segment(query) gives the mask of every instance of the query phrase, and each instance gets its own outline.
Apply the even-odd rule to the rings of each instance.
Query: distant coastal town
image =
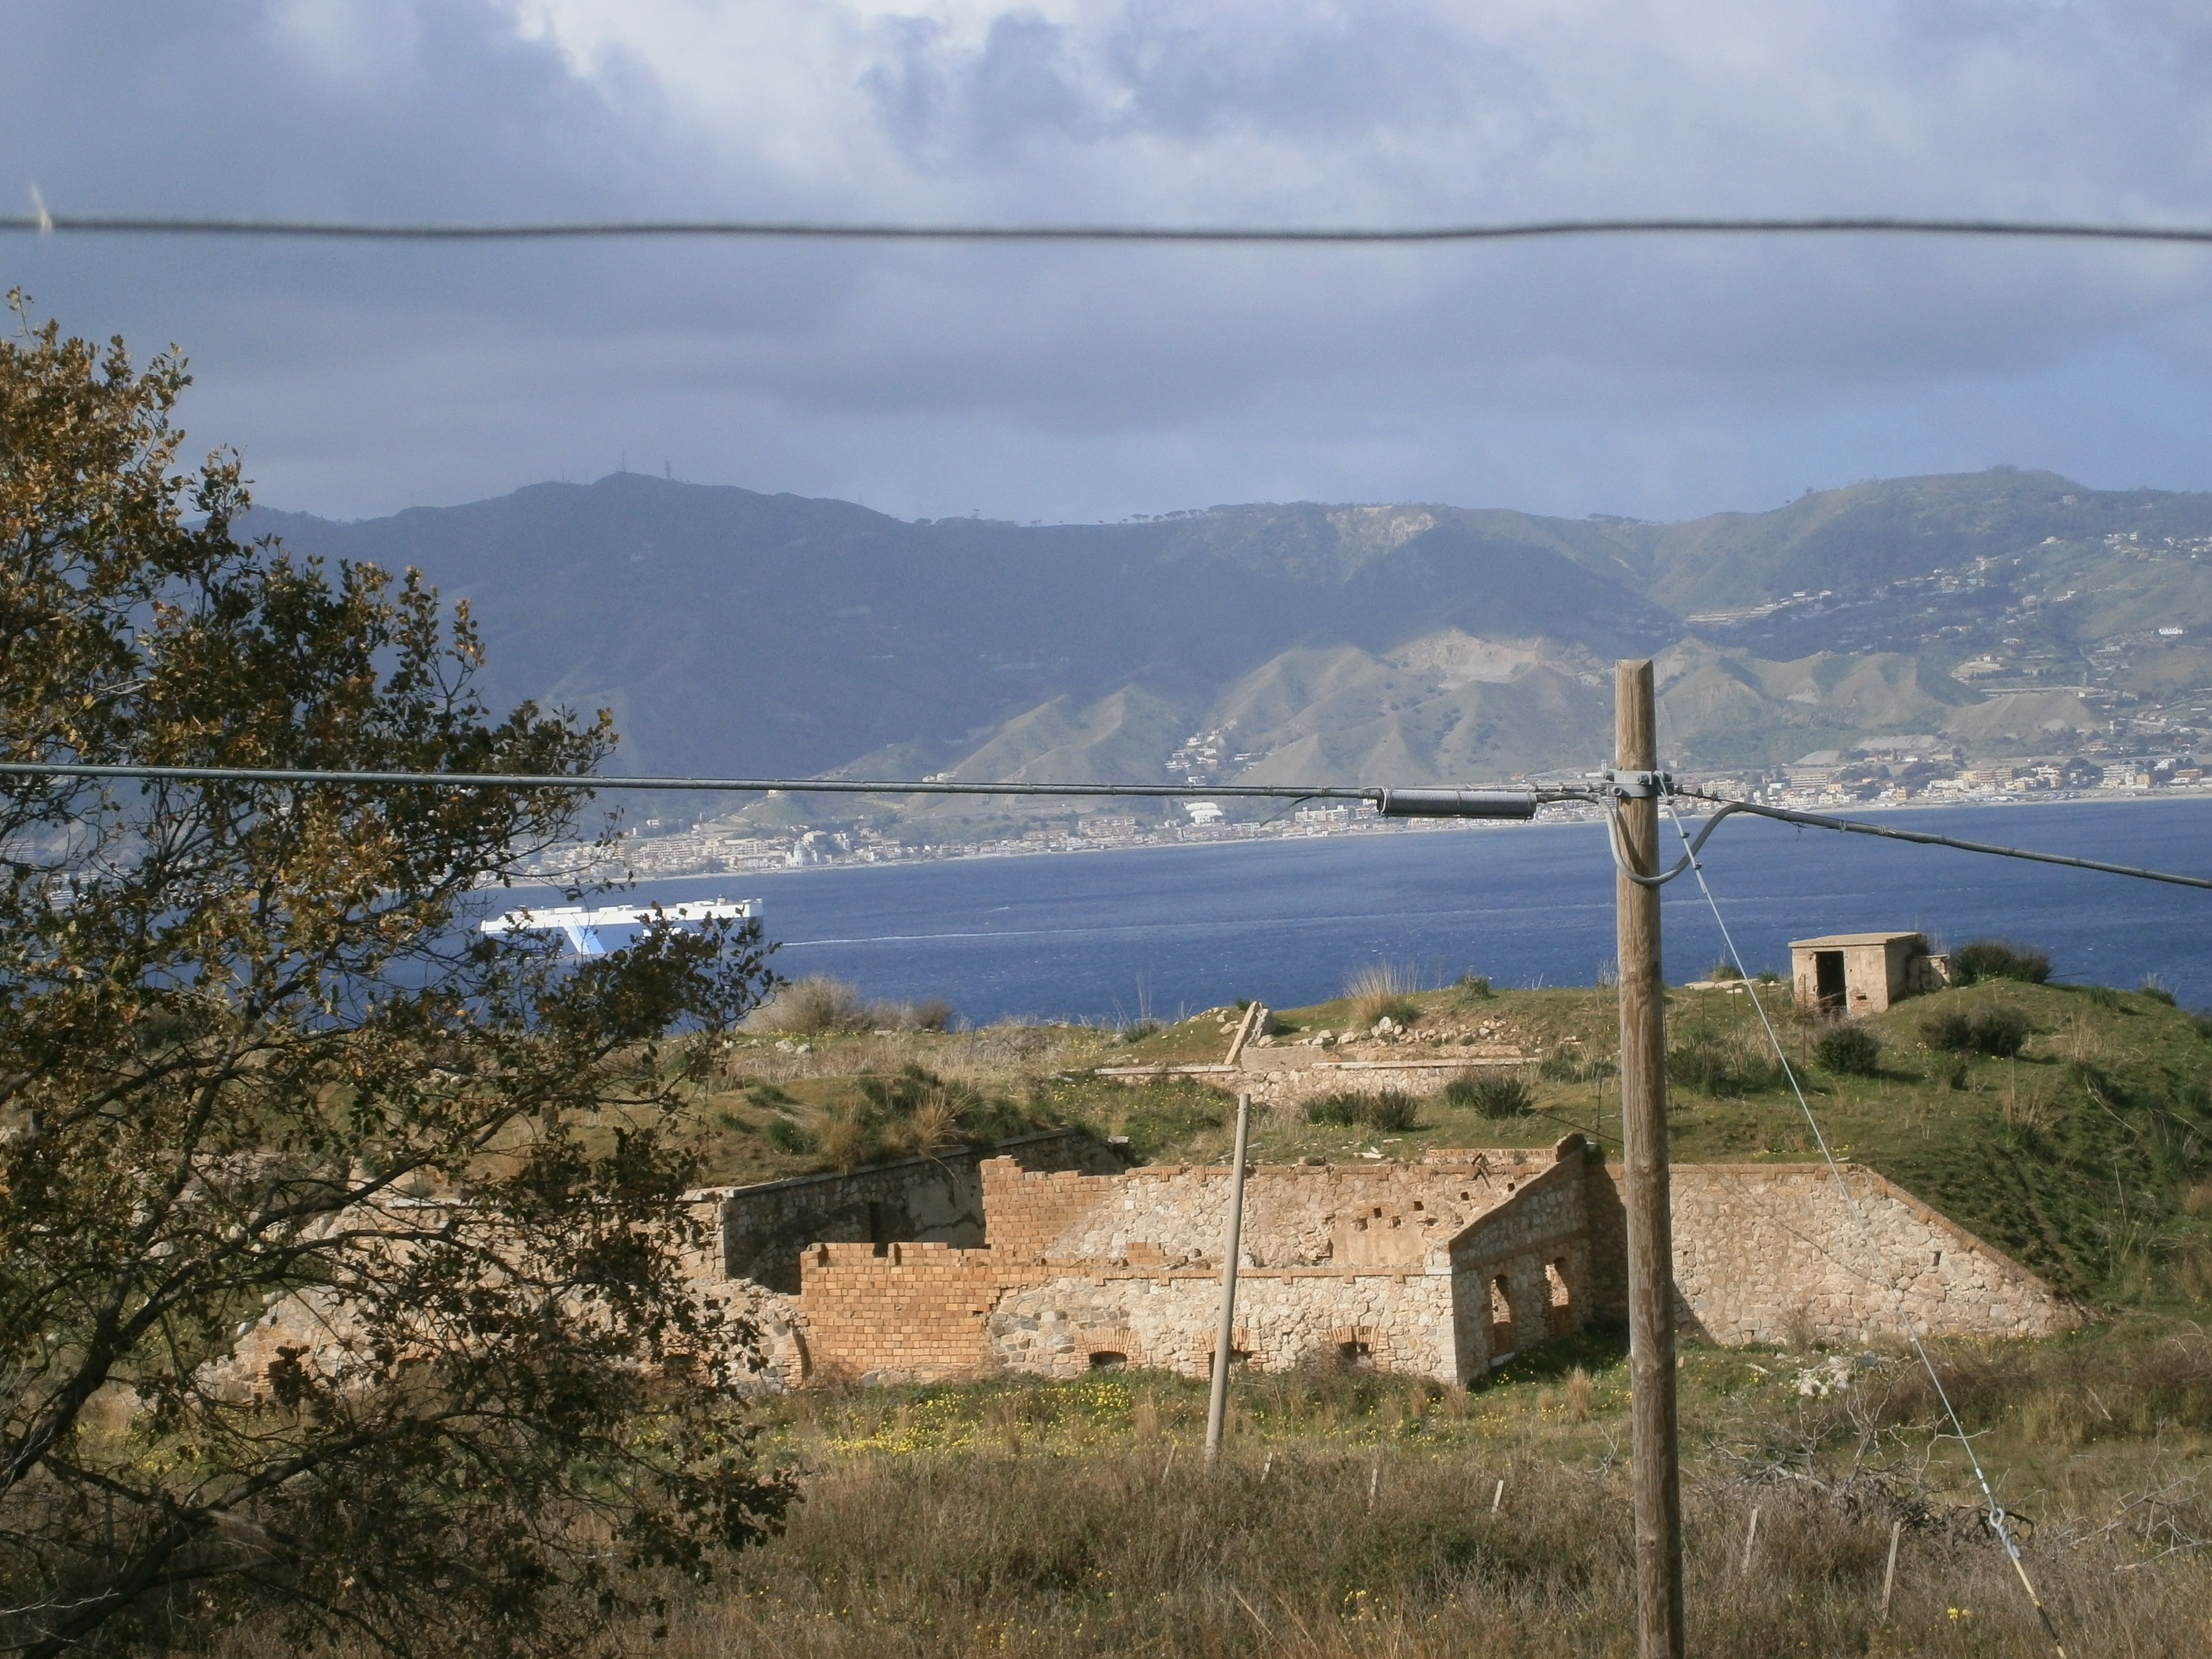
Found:
[[[554,848],[526,872],[548,881],[628,876],[667,878],[991,857],[1033,856],[1143,848],[1348,836],[1437,833],[1498,827],[1456,820],[1383,818],[1366,802],[1305,805],[1265,815],[1248,801],[1212,799],[1195,791],[1190,797],[1165,802],[1166,813],[1100,812],[1034,823],[1015,833],[969,839],[917,840],[911,823],[886,828],[867,822],[799,825],[770,835],[732,817],[677,827],[651,817],[620,832],[612,847]],[[1909,735],[1870,740],[1847,750],[1817,750],[1781,767],[1683,775],[1685,786],[1720,796],[1807,811],[1880,810],[1953,805],[2003,805],[2212,794],[2212,781],[2191,753],[2148,754],[2097,761],[2078,756],[1966,763],[1937,737]],[[1581,802],[1540,807],[1538,822],[1595,821],[1600,809]],[[1528,781],[1558,784],[1578,780],[1548,776]]]

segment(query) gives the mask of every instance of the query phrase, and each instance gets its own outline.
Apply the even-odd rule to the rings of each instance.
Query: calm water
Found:
[[[1165,1018],[1246,996],[1287,1008],[1333,997],[1361,963],[1386,959],[1441,981],[1474,970],[1504,986],[1589,984],[1613,954],[1613,878],[1601,825],[1530,826],[785,872],[641,884],[640,897],[757,896],[783,974],[827,972],[854,981],[872,998],[945,997],[973,1023],[1007,1017]],[[2048,948],[2060,977],[2131,987],[2154,974],[2190,1006],[2212,1005],[2212,892],[1736,817],[1705,849],[1708,878],[1750,966],[1788,969],[1787,940],[1826,932],[1918,929],[1951,945],[1992,934]],[[2174,800],[1916,811],[1881,820],[1912,829],[2212,876],[2212,801]],[[1672,980],[1696,977],[1722,954],[1720,937],[1692,877],[1665,888],[1666,970]]]

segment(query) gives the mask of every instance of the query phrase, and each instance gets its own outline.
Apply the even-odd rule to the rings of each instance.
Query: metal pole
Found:
[[[1209,1462],[1218,1458],[1224,1432],[1228,1382],[1234,1334],[1235,1304],[1249,1138],[1250,1094],[1239,1094],[1219,1316],[1212,1366],[1205,1455]]]
[[[1640,1659],[1684,1659],[1685,1645],[1668,1156],[1666,1120],[1664,1003],[1661,965],[1659,892],[1616,874],[1621,1084],[1631,1340],[1633,1504],[1638,1595],[1638,1650]],[[1616,770],[1650,772],[1657,768],[1653,664],[1646,659],[1616,664]],[[1625,858],[1640,873],[1658,872],[1658,803],[1656,793],[1615,798]]]

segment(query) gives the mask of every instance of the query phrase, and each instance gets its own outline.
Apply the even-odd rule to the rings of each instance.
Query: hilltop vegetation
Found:
[[[1875,1169],[2044,1275],[2064,1292],[2100,1305],[2179,1308],[2212,1301],[2212,1023],[2175,1007],[2163,993],[2041,984],[1995,976],[1921,998],[1844,1028],[1797,1015],[1782,983],[1670,992],[1670,1131],[1674,1157],[1686,1162],[1803,1162],[1820,1154],[1753,1006],[1763,1002],[1834,1152]],[[722,1052],[702,1154],[721,1179],[760,1178],[838,1162],[823,1149],[843,1122],[887,1122],[870,1100],[901,1086],[921,1099],[956,1095],[991,1133],[1070,1121],[1127,1137],[1141,1161],[1212,1161],[1227,1155],[1229,1098],[1191,1079],[1169,1079],[1137,1087],[1088,1075],[1095,1066],[1218,1061],[1227,1047],[1221,1010],[1157,1030],[1018,1025],[969,1032],[817,1034],[802,1055],[759,1036]],[[1540,1060],[1469,1073],[1468,1085],[1402,1103],[1402,1117],[1377,1115],[1378,1099],[1261,1113],[1255,1121],[1253,1154],[1261,1161],[1417,1157],[1429,1146],[1543,1146],[1573,1129],[1618,1148],[1615,994],[1601,988],[1499,992],[1472,986],[1395,994],[1401,1047],[1417,1054],[1437,1030],[1478,1029]],[[1274,1015],[1277,1044],[1367,1028],[1373,1011],[1352,997]],[[915,1151],[910,1130],[894,1130],[884,1152]],[[1840,1029],[1861,1045],[1847,1055],[1832,1040]]]

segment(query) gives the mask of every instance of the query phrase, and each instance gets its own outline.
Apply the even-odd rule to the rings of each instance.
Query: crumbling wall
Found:
[[[1387,1266],[1400,1268],[1443,1267],[1440,1251],[1470,1220],[1510,1199],[1517,1185],[1552,1161],[1547,1152],[1438,1152],[1419,1163],[1255,1166],[1248,1177],[1242,1243],[1247,1267]],[[1092,1261],[1158,1266],[1218,1261],[1225,1234],[1231,1171],[1224,1166],[1174,1165],[1135,1170],[1098,1189],[1099,1196],[1047,1245],[1043,1258],[1053,1262]],[[994,1209],[988,1224],[995,1241],[999,1220]]]
[[[1006,1288],[1035,1276],[986,1249],[969,1249],[938,1243],[828,1243],[813,1246],[802,1256],[799,1305],[804,1376],[812,1381],[930,1382],[981,1376],[998,1368],[984,1332],[984,1321]]]
[[[692,1201],[714,1206],[720,1242],[719,1276],[753,1281],[787,1294],[799,1291],[799,1253],[813,1243],[934,1242],[973,1249],[985,1243],[984,1199],[979,1166],[986,1156],[974,1148],[952,1149],[842,1174],[822,1174],[740,1188],[702,1189]],[[1102,1170],[1120,1170],[1121,1161],[1085,1131],[1061,1128],[1009,1139],[998,1148],[1028,1169]]]
[[[1087,1175],[1077,1170],[1045,1170],[1026,1168],[1014,1158],[994,1158],[979,1165],[988,1243],[1005,1260],[1026,1262],[1042,1261],[1054,1241],[1065,1231],[1117,1194],[1127,1177],[1123,1174]]]
[[[2081,1313],[2034,1273],[1869,1170],[1847,1164],[1842,1169],[1873,1235],[1870,1250],[1826,1165],[1676,1165],[1670,1171],[1679,1322],[1722,1343],[1858,1342],[1902,1333],[1901,1318],[1923,1332],[1946,1335],[2002,1337],[2045,1335],[2075,1326]]]
[[[1251,1172],[1235,1345],[1241,1360],[1266,1370],[1320,1362],[1472,1382],[1505,1355],[1584,1325],[1625,1316],[1625,1225],[1618,1179],[1572,1136],[1548,1152],[1440,1152],[1419,1164],[1262,1167]],[[945,1380],[1014,1370],[1065,1378],[1104,1364],[1147,1365],[1202,1376],[1211,1363],[1231,1171],[1219,1166],[1146,1168],[1113,1176],[1031,1170],[1007,1158],[986,1160],[977,1173],[988,1249],[938,1242],[817,1243],[805,1253],[796,1298],[748,1286],[780,1379]],[[1945,1334],[2037,1335],[2071,1323],[2075,1312],[2034,1275],[1869,1171],[1846,1166],[1881,1249],[1871,1259],[1823,1165],[1675,1165],[1672,1170],[1679,1323],[1723,1342],[1857,1341],[1899,1330],[1899,1310],[1921,1328]]]
[[[1184,1268],[1147,1272],[1129,1268],[1054,1273],[1007,1291],[985,1323],[993,1358],[1004,1368],[1065,1379],[1103,1363],[1153,1366],[1197,1378],[1209,1374],[1219,1314],[1219,1273]],[[1239,1361],[1270,1371],[1310,1364],[1355,1367],[1448,1378],[1455,1376],[1451,1279],[1444,1273],[1342,1272],[1322,1268],[1241,1270],[1233,1348]]]
[[[1220,1086],[1249,1092],[1261,1110],[1285,1111],[1303,1106],[1307,1101],[1341,1091],[1376,1092],[1391,1089],[1419,1097],[1434,1095],[1469,1069],[1518,1069],[1534,1063],[1541,1054],[1507,1045],[1485,1045],[1445,1058],[1425,1051],[1425,1045],[1408,1042],[1406,1053],[1346,1060],[1332,1049],[1299,1045],[1261,1051],[1247,1048],[1236,1071],[1220,1079]]]

